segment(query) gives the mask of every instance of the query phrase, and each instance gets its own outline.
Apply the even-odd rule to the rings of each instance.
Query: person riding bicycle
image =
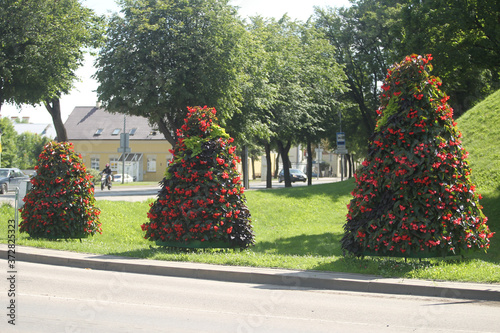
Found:
[[[107,163],[105,169],[99,174],[106,174],[106,178],[109,184],[111,184],[112,180],[112,170],[110,169],[110,165],[111,164]]]

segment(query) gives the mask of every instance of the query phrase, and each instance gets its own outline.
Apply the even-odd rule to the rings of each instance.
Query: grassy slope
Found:
[[[459,130],[462,132],[463,136],[462,142],[464,147],[469,153],[469,160],[472,171],[472,180],[476,184],[478,193],[482,193],[483,199],[479,202],[484,206],[483,211],[489,219],[488,224],[493,231],[497,232],[492,241],[492,245],[488,254],[483,258],[500,263],[500,89],[487,98],[482,102],[467,112],[457,120]]]

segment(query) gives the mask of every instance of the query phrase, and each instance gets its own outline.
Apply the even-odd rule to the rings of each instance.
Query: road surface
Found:
[[[1,259],[0,263],[7,277],[1,279],[2,294],[0,307],[5,310],[0,323],[0,332],[218,332],[257,332],[432,332],[500,332],[500,302],[485,302],[449,299],[383,295],[319,290],[300,288],[225,282],[124,273],[17,262],[14,277],[15,296],[7,297],[10,284],[6,260]],[[9,307],[14,299],[15,326],[8,323]]]
[[[102,191],[98,185],[95,190],[95,198],[98,200],[121,201],[143,201],[151,198],[155,198],[160,188],[159,185],[121,185],[119,186],[113,186],[111,190],[105,189]],[[340,181],[340,178],[313,178],[313,185],[329,183]],[[10,192],[6,194],[0,195],[0,202],[8,202],[14,205],[15,199],[15,192]],[[258,181],[251,181],[249,190],[258,190],[266,188],[266,182]],[[275,179],[272,184],[273,188],[284,188],[284,182],[280,183]],[[299,182],[291,184],[294,187],[307,186],[307,183]]]

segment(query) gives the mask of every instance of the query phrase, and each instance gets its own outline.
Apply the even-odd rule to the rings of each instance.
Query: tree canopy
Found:
[[[60,113],[59,98],[70,91],[76,78],[75,71],[81,66],[86,47],[97,46],[99,39],[100,18],[94,15],[93,11],[81,5],[78,0],[4,0],[0,9],[0,108],[3,103],[26,104],[35,105],[43,102],[52,117],[59,140],[66,140],[66,135]]]
[[[121,15],[114,15],[109,23],[106,43],[100,52],[96,64],[98,68],[95,78],[99,81],[98,95],[106,109],[112,112],[127,113],[146,117],[154,123],[172,145],[176,142],[176,130],[182,126],[186,105],[207,105],[216,107],[223,120],[237,110],[240,102],[239,91],[236,83],[238,77],[239,45],[244,29],[236,14],[236,9],[228,4],[228,0],[178,0],[174,1],[158,0],[143,0],[139,1],[123,0],[119,2],[122,7]]]

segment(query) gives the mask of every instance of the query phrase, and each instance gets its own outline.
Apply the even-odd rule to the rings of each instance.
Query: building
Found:
[[[56,137],[56,133],[55,129],[52,124],[37,124],[29,123],[29,117],[22,117],[22,120],[15,116],[10,118],[12,119],[14,130],[19,134],[29,132],[41,136],[45,136],[50,139],[54,139]]]
[[[108,112],[98,106],[94,107],[76,107],[69,116],[65,123],[68,140],[74,144],[75,151],[81,154],[85,165],[90,168],[102,171],[108,162],[114,174],[121,174],[124,165],[125,174],[129,174],[137,181],[160,181],[163,177],[169,161],[173,155],[168,151],[173,147],[159,131],[154,129],[144,117],[114,114]],[[124,152],[120,147],[120,138],[122,133],[128,133],[130,151]]]
[[[106,163],[110,163],[111,168],[115,174],[121,174],[125,163],[125,174],[129,174],[137,181],[160,181],[163,177],[172,154],[168,151],[172,148],[170,144],[159,131],[154,129],[144,117],[110,113],[98,107],[75,107],[65,123],[68,140],[74,144],[76,152],[82,155],[85,165],[89,168],[100,170],[104,169]],[[319,160],[327,163],[328,168],[322,172],[320,176],[340,176],[341,165],[339,155],[325,151],[319,154]],[[288,156],[293,168],[306,172],[306,159],[305,148],[299,145],[291,148]],[[249,159],[250,179],[254,173],[264,182],[266,178],[266,160],[263,156],[254,163]],[[120,133],[129,133],[130,152],[120,153]],[[281,157],[277,162],[277,153],[273,151],[271,160],[273,173],[277,164],[280,171],[282,167]],[[313,171],[316,178],[319,172],[317,161],[318,153],[316,150]],[[241,173],[241,164],[238,169]]]

